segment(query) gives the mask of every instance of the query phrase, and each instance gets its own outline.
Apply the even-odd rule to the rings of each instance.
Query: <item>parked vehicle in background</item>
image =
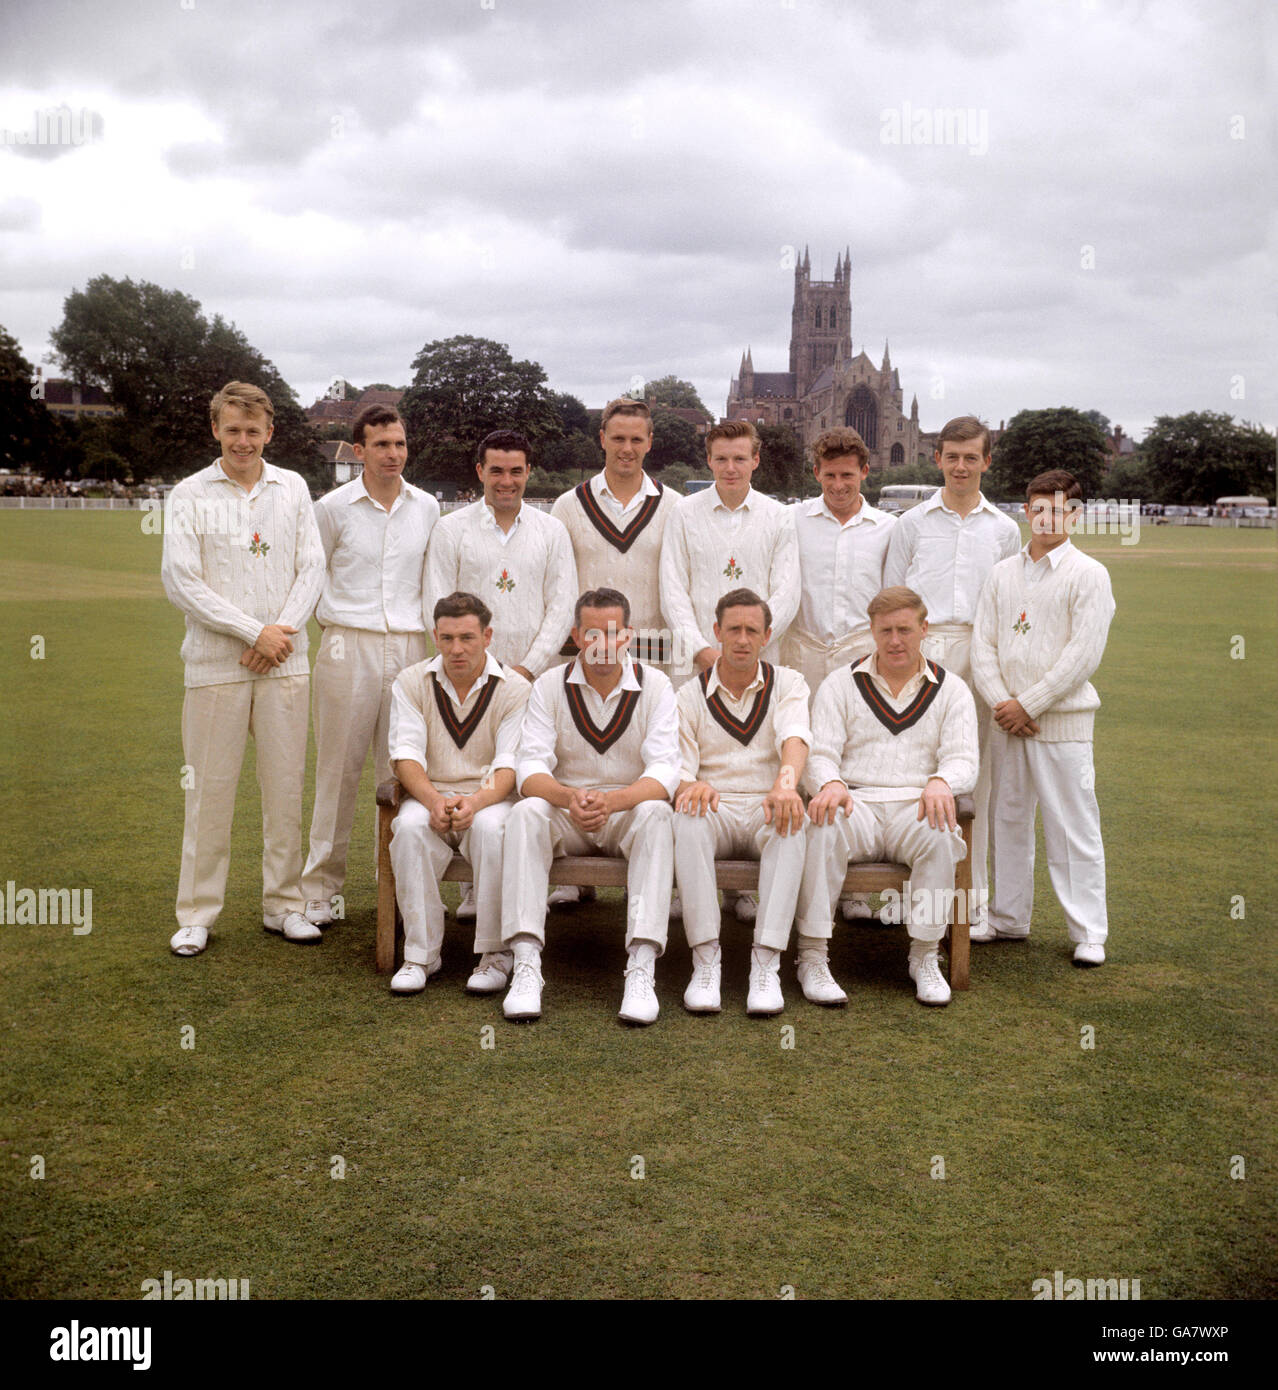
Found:
[[[926,500],[940,490],[940,485],[928,484],[890,484],[882,487],[877,504],[878,509],[890,514],[900,514]]]

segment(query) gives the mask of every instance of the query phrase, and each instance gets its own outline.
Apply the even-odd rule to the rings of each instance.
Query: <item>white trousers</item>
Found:
[[[535,796],[516,802],[507,821],[503,850],[501,934],[506,944],[516,935],[530,935],[544,946],[549,876],[554,856],[599,854],[626,857],[628,900],[626,946],[637,940],[656,945],[659,956],[665,949],[673,879],[672,809],[668,801],[645,800],[630,810],[611,815],[600,832],[589,836],[574,826],[568,813]]]
[[[991,710],[978,693],[971,677],[970,662],[971,628],[964,624],[943,624],[929,632],[922,644],[922,654],[964,681],[970,689],[976,706],[979,746],[979,772],[974,794],[974,819],[972,827],[972,903],[981,905],[988,901],[988,862],[991,815],[991,771],[989,743],[991,729],[995,728]],[[974,926],[983,914],[978,906],[973,917]]]
[[[389,719],[392,683],[401,670],[426,658],[425,633],[385,633],[331,626],[325,628],[313,673],[312,715],[316,742],[316,784],[307,863],[301,881],[305,900],[326,902],[342,890],[360,780],[371,745],[374,756],[375,786],[389,778]]]
[[[764,818],[761,795],[720,794],[719,808],[702,816],[675,814],[673,820],[675,869],[682,904],[684,927],[690,947],[717,940],[720,934],[720,910],[715,881],[715,859],[740,857],[760,860],[759,899],[753,939],[756,944],[784,951],[789,941],[806,854],[805,828],[782,837]]]
[[[810,692],[810,703],[814,701],[818,689],[827,676],[840,667],[855,664],[875,649],[874,639],[868,631],[850,635],[831,643],[825,643],[792,625],[781,640],[781,651],[783,664],[797,670],[803,675]]]
[[[1104,852],[1094,785],[1093,745],[1090,741],[1050,742],[1008,735],[996,726],[991,732],[991,766],[994,798],[991,821],[991,849],[994,889],[990,905],[990,923],[1010,935],[1028,935],[1032,917],[1035,853],[1035,809],[1040,807],[1051,883],[1064,913],[1071,942],[1104,943],[1108,935]]]
[[[954,898],[954,869],[967,852],[961,831],[933,829],[925,819],[918,819],[919,799],[871,802],[854,797],[854,805],[850,816],[839,812],[833,824],[808,824],[808,850],[798,902],[798,930],[801,935],[826,938],[831,937],[834,907],[841,894],[849,862],[893,861],[910,865],[908,931],[912,940],[939,941],[944,936]]]
[[[254,736],[263,825],[263,914],[303,910],[304,900],[300,891],[302,794],[306,759],[308,675],[258,678],[252,680],[187,688],[183,705],[182,734],[184,761],[191,771],[191,786],[186,790],[182,855],[176,907],[177,922],[183,927],[212,927],[223,908],[230,858],[230,843],[237,788],[248,734]]]
[[[439,834],[430,828],[428,808],[413,798],[404,798],[392,826],[390,854],[395,876],[396,898],[405,924],[404,962],[428,966],[439,958],[444,936],[444,912],[439,883],[455,851],[461,855],[473,871],[476,909],[475,952],[479,954],[501,951],[501,877],[504,828],[514,803],[506,801],[481,809],[467,831]]]

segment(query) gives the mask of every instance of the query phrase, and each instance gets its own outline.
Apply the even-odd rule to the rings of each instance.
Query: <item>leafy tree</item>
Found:
[[[1147,461],[1141,452],[1121,456],[1112,464],[1104,479],[1103,490],[1107,498],[1135,500],[1145,502],[1155,500],[1155,489]]]
[[[788,425],[764,425],[756,427],[761,440],[760,465],[753,477],[752,484],[757,490],[783,498],[802,495],[806,465],[803,447],[798,436]]]
[[[653,445],[645,461],[645,470],[657,475],[669,466],[679,464],[694,466],[705,459],[704,442],[693,424],[660,403],[652,406]]]
[[[34,368],[23,356],[18,342],[0,326],[0,467],[19,472],[28,466],[43,473],[55,433],[50,413],[41,400],[32,397],[35,380]]]
[[[555,392],[553,398],[563,432],[567,436],[575,433],[587,435],[593,444],[597,439],[598,428],[597,424],[592,428],[590,411],[579,399],[569,393]]]
[[[1113,433],[1113,427],[1108,417],[1096,410],[1089,410],[1083,413],[1084,418],[1092,422],[1101,430],[1102,434],[1109,438]]]
[[[506,345],[466,334],[426,344],[413,361],[414,379],[399,408],[408,426],[411,480],[434,490],[442,486],[468,487],[474,481],[473,454],[480,439],[496,428],[511,428],[523,431],[535,447],[564,434],[554,395],[547,388],[545,371],[534,361],[514,361]]]
[[[572,476],[574,485],[599,470],[602,464],[602,454],[596,438],[581,432],[573,432],[560,439],[550,440],[533,452],[538,469]]]
[[[1206,504],[1226,495],[1263,495],[1272,500],[1275,494],[1275,436],[1260,426],[1235,422],[1231,416],[1215,412],[1197,412],[1174,416],[1159,416],[1140,446],[1154,495],[1151,500],[1176,504]]]
[[[1046,409],[1022,411],[1012,418],[995,447],[992,466],[986,476],[983,489],[987,496],[1001,500],[1023,499],[1026,485],[1037,474],[1052,469],[1065,469],[1079,481],[1085,498],[1100,496],[1107,460],[1102,429],[1093,421],[1075,408],[1059,407]]]
[[[304,471],[314,483],[322,465],[312,431],[295,396],[273,365],[249,344],[240,331],[217,315],[209,323],[195,298],[153,284],[100,275],[65,299],[63,321],[50,335],[58,360],[75,380],[101,385],[123,411],[129,457],[135,476],[183,476],[217,454],[209,426],[208,407],[212,395],[229,380],[240,379],[259,385],[272,398],[276,433],[266,453],[272,462]]]
[[[704,412],[708,418],[712,418],[700,398],[693,384],[670,374],[645,383],[643,400],[651,407],[655,404],[659,404],[675,408],[695,408]]]

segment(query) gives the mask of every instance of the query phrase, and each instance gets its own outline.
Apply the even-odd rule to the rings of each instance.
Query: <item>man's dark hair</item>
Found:
[[[531,445],[526,437],[518,431],[507,429],[491,431],[478,445],[476,453],[476,464],[482,467],[486,462],[486,453],[489,449],[512,452],[518,451],[524,453],[526,461],[531,468],[532,456]]]
[[[757,607],[762,610],[766,631],[772,627],[772,614],[768,603],[753,591],[746,588],[739,588],[723,594],[718,601],[715,610],[715,622],[722,625],[724,612],[730,607]]]
[[[459,618],[473,615],[479,619],[481,630],[489,628],[492,622],[492,612],[477,595],[463,591],[457,591],[438,600],[433,608],[433,618],[436,625],[442,617]]]
[[[574,627],[580,627],[582,611],[587,607],[598,609],[616,607],[621,609],[623,614],[622,627],[628,627],[630,623],[630,604],[628,598],[620,591],[610,588],[598,588],[587,591],[580,595],[576,602],[574,612]]]
[[[396,408],[383,404],[372,404],[363,408],[356,416],[352,426],[352,435],[353,443],[363,446],[365,439],[365,433],[367,429],[399,423],[403,425],[403,420]]]
[[[1083,497],[1083,489],[1074,476],[1064,470],[1056,469],[1046,471],[1031,479],[1027,486],[1026,494],[1027,502],[1038,496],[1045,495],[1054,496],[1058,493],[1063,494],[1066,502],[1081,501]]]

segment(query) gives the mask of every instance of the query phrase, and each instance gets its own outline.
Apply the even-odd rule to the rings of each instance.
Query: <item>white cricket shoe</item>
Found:
[[[737,896],[734,906],[734,914],[739,921],[748,923],[756,921],[759,903],[758,894],[754,892],[741,892]]]
[[[916,983],[916,999],[926,1005],[945,1006],[951,1001],[951,990],[941,971],[937,944],[929,942],[911,942],[908,970],[910,979]]]
[[[479,962],[467,981],[466,990],[473,994],[492,994],[500,991],[509,981],[513,967],[513,953],[504,951],[500,952],[482,954]]]
[[[625,983],[622,1005],[618,1016],[622,1022],[641,1026],[650,1024],[658,1018],[659,1006],[655,990],[655,951],[654,947],[633,946],[630,952],[629,963],[625,971]]]
[[[694,949],[694,966],[692,978],[683,996],[684,1007],[690,1012],[699,1013],[719,1012],[721,1008],[721,951],[717,941]],[[699,959],[696,952],[701,952],[706,959]]]
[[[311,924],[320,927],[331,925],[333,921],[331,902],[324,900],[311,900],[306,903],[304,915]]]
[[[754,946],[751,952],[751,964],[747,1002],[747,1014],[753,1016],[767,1016],[779,1014],[784,1008],[784,1000],[779,980],[780,952],[773,948]]]
[[[503,1014],[508,1020],[523,1021],[539,1018],[541,1013],[541,996],[544,982],[536,961],[515,959],[510,987],[503,1002]]]
[[[861,893],[855,893],[841,899],[839,904],[842,917],[847,922],[870,919],[872,914],[869,902],[869,895]]]
[[[1073,963],[1078,966],[1093,967],[1103,964],[1105,960],[1105,951],[1103,943],[1080,943],[1075,946],[1073,954]]]
[[[170,949],[173,954],[184,957],[188,957],[200,954],[206,949],[210,934],[206,927],[180,927],[170,939]]]
[[[845,1005],[849,998],[837,984],[828,968],[828,960],[821,958],[800,959],[797,966],[797,976],[805,998],[811,1002],[831,1007]]]
[[[390,985],[391,992],[401,995],[420,994],[426,988],[427,980],[441,969],[442,962],[439,958],[430,965],[426,966],[411,962],[405,962],[392,978]]]
[[[322,940],[323,933],[319,927],[313,924],[300,912],[292,911],[280,914],[264,915],[262,924],[266,930],[282,935],[288,940],[298,943],[313,943]]]
[[[464,889],[458,906],[455,915],[457,921],[461,922],[474,921],[477,915],[477,909],[475,899],[473,882],[463,885]]]

